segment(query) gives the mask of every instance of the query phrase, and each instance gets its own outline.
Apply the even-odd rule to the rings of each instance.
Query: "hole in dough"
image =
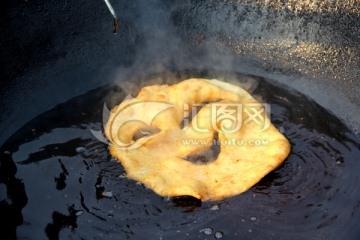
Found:
[[[218,139],[218,133],[215,133],[210,147],[206,149],[196,153],[192,153],[184,157],[183,159],[198,165],[206,164],[210,163],[214,161],[218,158],[219,153],[221,152],[221,148]]]
[[[137,130],[133,136],[133,139],[131,140],[136,141],[140,139],[140,138],[147,137],[158,133],[162,130],[161,129],[154,127],[148,127],[144,128],[141,128]]]

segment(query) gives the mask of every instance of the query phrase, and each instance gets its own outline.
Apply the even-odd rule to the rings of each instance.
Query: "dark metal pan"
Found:
[[[0,137],[0,239],[105,239],[114,238],[145,239],[207,239],[212,238],[241,239],[357,239],[359,235],[358,223],[360,218],[359,155],[360,84],[359,80],[360,8],[358,1],[169,1],[113,1],[112,5],[118,17],[119,26],[117,34],[113,34],[113,19],[103,1],[10,1],[6,0],[1,2],[0,15],[1,80]],[[292,153],[282,166],[244,194],[218,202],[203,203],[188,197],[170,199],[158,196],[145,187],[125,177],[123,167],[109,156],[107,146],[93,136],[90,129],[101,129],[103,104],[115,105],[125,97],[125,82],[133,85],[148,84],[154,79],[182,79],[193,76],[244,80],[250,74],[257,84],[250,90],[273,105],[273,121],[287,136],[293,145]]]

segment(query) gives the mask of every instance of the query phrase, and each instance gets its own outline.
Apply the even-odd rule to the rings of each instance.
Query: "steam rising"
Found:
[[[122,68],[118,69],[115,75],[116,82],[124,89],[126,93],[135,96],[143,86],[155,84],[173,84],[190,77],[201,77],[214,78],[240,85],[251,92],[257,85],[257,79],[246,76],[233,73],[235,68],[237,72],[246,72],[244,65],[238,62],[233,56],[217,52],[201,33],[195,33],[190,35],[191,40],[186,39],[183,33],[178,31],[178,27],[174,18],[174,10],[160,0],[150,0],[136,5],[137,9],[137,15],[136,20],[131,27],[140,35],[137,36],[140,40],[137,48],[135,60],[130,67]],[[197,70],[191,73],[184,70]],[[199,40],[199,36],[203,37]]]
[[[173,83],[181,80],[188,76],[176,73],[176,71],[188,70],[207,71],[206,77],[233,82],[244,82],[244,77],[236,74],[240,72],[271,78],[296,88],[312,96],[322,105],[335,112],[343,119],[357,119],[356,111],[342,113],[343,106],[348,105],[351,109],[360,99],[360,94],[346,94],[353,91],[353,83],[357,81],[359,61],[359,51],[356,42],[359,36],[359,12],[353,1],[326,1],[314,0],[309,7],[306,1],[289,1],[289,6],[280,1],[248,1],[244,0],[216,1],[181,1],[149,0],[147,1],[128,1],[124,3],[116,3],[115,10],[119,8],[126,25],[124,29],[119,29],[129,41],[133,41],[136,49],[130,65],[117,69],[114,79],[128,92],[135,93],[144,85],[159,83]],[[339,96],[337,106],[329,100],[329,92],[337,92],[339,81],[342,81],[341,87],[343,96]],[[248,82],[247,78],[245,88],[252,90],[256,85],[257,79]],[[131,16],[127,14],[126,9],[131,9]],[[350,103],[343,102],[346,98],[350,99]],[[133,19],[128,23],[125,19]],[[354,129],[354,124],[350,123]]]

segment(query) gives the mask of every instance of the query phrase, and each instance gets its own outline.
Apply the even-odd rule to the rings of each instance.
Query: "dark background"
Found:
[[[358,120],[360,116],[358,106],[360,102],[359,90],[359,64],[360,29],[359,14],[360,4],[356,1],[316,1],[310,6],[304,1],[289,1],[285,2],[278,0],[266,1],[174,1],[170,2],[158,0],[144,1],[113,1],[113,5],[119,19],[120,26],[118,35],[112,35],[113,20],[103,1],[85,1],[3,0],[0,9],[0,63],[1,69],[0,102],[1,142],[10,136],[12,132],[40,113],[58,103],[105,83],[124,80],[129,76],[162,71],[169,68],[220,69],[266,76],[289,85],[309,95],[337,115],[356,131],[359,132]]]
[[[241,0],[214,1],[180,0],[171,1],[157,0],[112,1],[120,22],[119,33],[113,34],[113,19],[103,1],[33,0],[2,0],[0,7],[0,146],[19,129],[38,115],[69,99],[109,83],[118,83],[155,73],[171,70],[196,69],[241,72],[266,77],[276,82],[285,84],[307,95],[334,114],[356,133],[360,133],[360,69],[360,3],[356,1],[313,1],[312,6],[305,1],[257,0],[253,1]],[[6,183],[7,190],[16,189],[13,193],[18,214],[14,216],[14,226],[22,223],[21,210],[27,203],[28,199],[24,194],[22,181],[16,177],[16,166],[6,153],[1,152],[1,182]],[[70,226],[77,209],[68,208],[62,211]],[[171,208],[173,204],[154,198],[155,205]],[[9,197],[9,193],[0,188],[1,197]],[[92,170],[95,174],[103,166],[99,166]],[[230,206],[223,214],[233,211]],[[52,216],[55,224],[59,216]],[[57,161],[56,166],[63,166]],[[144,208],[139,204],[139,211]]]

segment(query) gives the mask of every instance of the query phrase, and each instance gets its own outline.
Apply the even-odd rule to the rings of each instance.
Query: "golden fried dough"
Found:
[[[105,133],[110,142],[110,153],[119,160],[126,170],[128,177],[144,184],[160,195],[165,196],[178,196],[189,195],[204,201],[217,200],[239,194],[247,190],[262,179],[265,175],[281,165],[290,152],[290,145],[288,141],[271,123],[265,112],[266,108],[264,104],[258,103],[248,92],[237,86],[217,80],[193,79],[186,80],[174,85],[155,85],[142,88],[137,97],[126,99],[112,110],[108,121],[105,127]],[[214,144],[221,148],[215,161],[201,163],[189,161],[187,157],[209,150]]]

